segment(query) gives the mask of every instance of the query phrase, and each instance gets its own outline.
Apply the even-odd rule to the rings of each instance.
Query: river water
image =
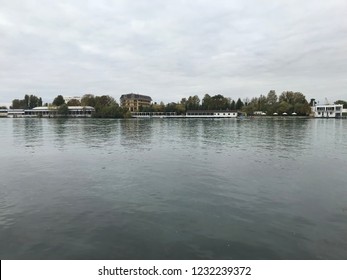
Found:
[[[187,119],[106,120],[100,119],[0,119],[0,259],[347,259],[347,120],[286,118],[279,117],[247,120]]]

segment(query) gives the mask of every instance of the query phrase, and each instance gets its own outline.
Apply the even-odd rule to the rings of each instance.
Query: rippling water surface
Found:
[[[0,259],[347,259],[347,120],[286,118],[268,119],[264,118],[245,121],[229,120],[162,119],[132,120],[64,119],[0,119],[0,179]]]

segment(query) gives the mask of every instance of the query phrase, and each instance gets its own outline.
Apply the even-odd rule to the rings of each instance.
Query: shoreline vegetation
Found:
[[[178,102],[171,102],[166,104],[154,102],[147,106],[140,106],[138,112],[149,113],[174,113],[178,116],[185,115],[187,111],[194,110],[236,111],[248,116],[261,115],[265,116],[284,115],[309,116],[311,113],[311,107],[316,105],[315,99],[311,99],[309,103],[301,92],[285,91],[278,96],[273,89],[266,95],[261,95],[257,97],[243,99],[239,98],[235,100],[220,94],[212,96],[205,94],[201,101],[198,95],[190,96],[187,98],[183,98]],[[44,106],[57,109],[59,117],[67,117],[68,113],[68,106],[92,106],[95,110],[92,115],[93,118],[131,118],[132,116],[128,108],[120,106],[113,97],[108,95],[96,96],[89,94],[85,94],[80,100],[76,99],[70,99],[67,103],[61,94],[54,99],[52,103],[45,103]],[[43,106],[42,98],[34,95],[25,95],[23,99],[13,99],[11,109],[34,109],[32,108]],[[343,104],[343,108],[347,108],[347,101],[341,100],[337,100],[333,104]],[[3,106],[0,109],[7,109],[7,107]]]

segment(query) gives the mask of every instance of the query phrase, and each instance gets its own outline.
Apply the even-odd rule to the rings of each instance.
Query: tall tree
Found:
[[[81,102],[77,99],[70,99],[67,103],[68,106],[81,106]]]
[[[277,95],[275,91],[276,90],[270,90],[268,94],[267,95],[266,99],[267,105],[272,106],[277,103],[278,99]]]
[[[198,110],[200,105],[200,100],[198,96],[196,95],[194,96],[189,96],[189,97],[186,104],[187,104],[187,110]]]
[[[244,105],[240,98],[238,98],[238,99],[235,106],[236,110],[238,110],[242,109],[242,108]]]
[[[347,109],[347,101],[342,100],[338,100],[333,103],[335,104],[339,104],[343,105],[343,108],[346,109]]]
[[[95,96],[91,94],[87,94],[83,96],[81,100],[81,105],[84,106],[90,106],[95,107],[96,103]]]
[[[66,103],[65,102],[65,101],[62,95],[59,95],[54,99],[52,104],[56,106],[60,106]]]
[[[279,105],[282,111],[285,108],[287,108],[286,113],[291,114],[294,112],[298,114],[299,115],[307,115],[310,113],[311,109],[309,104],[306,99],[304,95],[300,92],[285,91],[280,95],[279,99],[280,105]],[[283,105],[287,104],[290,106],[285,106]]]

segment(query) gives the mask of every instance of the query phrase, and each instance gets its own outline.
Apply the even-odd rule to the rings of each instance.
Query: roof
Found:
[[[237,110],[187,110],[187,113],[227,113],[238,112]]]
[[[120,100],[133,99],[140,99],[145,100],[151,102],[152,100],[153,99],[149,96],[139,94],[131,93],[129,94],[123,94],[120,98]]]
[[[94,110],[94,107],[88,106],[68,106],[68,109],[71,110],[84,110],[82,109]],[[40,107],[36,107],[31,110],[38,111],[42,111],[53,110],[57,110],[57,107],[56,106],[46,107],[48,106],[44,106]]]

